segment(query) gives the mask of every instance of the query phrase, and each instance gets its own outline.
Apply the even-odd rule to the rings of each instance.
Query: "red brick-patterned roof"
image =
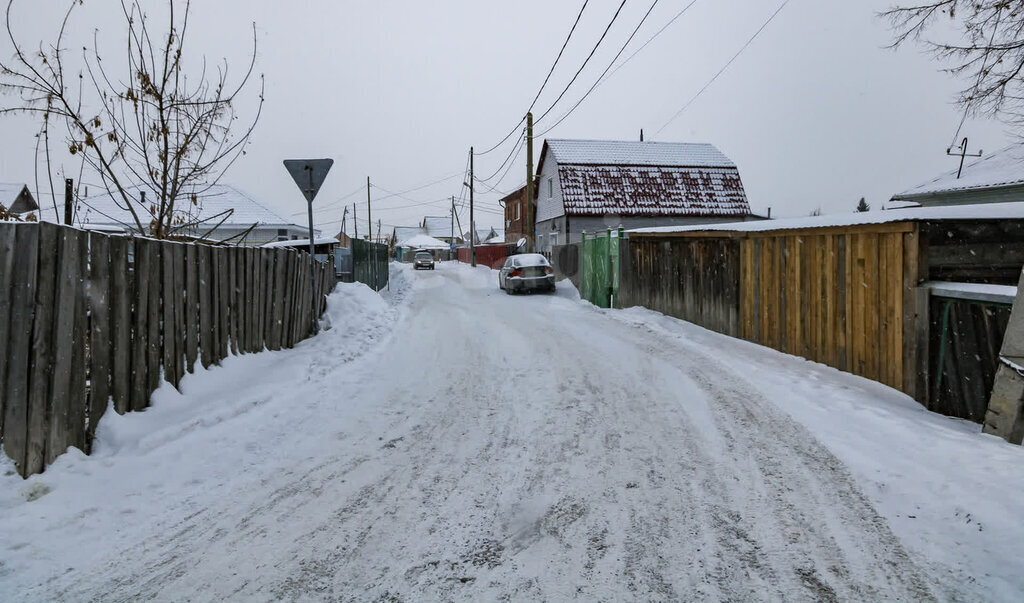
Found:
[[[745,216],[751,213],[738,170],[734,167],[696,167],[633,165],[594,165],[562,164],[558,167],[559,179],[566,215],[603,215],[609,213],[634,216]]]

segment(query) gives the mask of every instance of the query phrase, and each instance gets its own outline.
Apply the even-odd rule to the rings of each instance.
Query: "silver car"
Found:
[[[508,294],[525,291],[540,291],[551,292],[555,291],[555,278],[553,269],[547,259],[542,254],[532,254],[528,253],[509,256],[500,270],[498,276],[499,288],[503,289]]]

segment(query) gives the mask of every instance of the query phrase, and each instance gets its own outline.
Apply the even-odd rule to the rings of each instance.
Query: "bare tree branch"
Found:
[[[9,0],[5,15],[7,38],[14,51],[11,60],[0,59],[0,92],[18,97],[18,105],[0,108],[0,115],[15,113],[38,115],[43,123],[40,132],[46,156],[47,175],[52,174],[48,128],[62,122],[68,153],[79,158],[82,166],[94,170],[116,205],[130,213],[136,231],[159,238],[173,237],[219,216],[198,220],[198,191],[218,181],[244,152],[261,114],[264,90],[261,76],[253,120],[239,130],[236,103],[248,89],[254,74],[257,38],[253,25],[253,46],[246,70],[236,82],[229,81],[227,60],[222,63],[215,78],[209,79],[205,57],[196,80],[190,82],[183,61],[192,0],[165,0],[167,18],[160,28],[154,28],[152,19],[143,9],[141,0],[120,0],[126,39],[123,77],[112,77],[103,61],[99,31],[93,33],[92,48],[83,48],[80,66],[73,65],[64,49],[65,38],[76,10],[83,10],[81,0],[70,0],[55,41],[51,46],[40,44],[38,51],[27,52],[12,28],[12,9],[16,0]]]

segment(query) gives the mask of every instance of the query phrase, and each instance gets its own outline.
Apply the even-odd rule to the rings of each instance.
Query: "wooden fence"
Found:
[[[673,235],[631,235],[623,260],[620,306],[643,305],[732,336],[736,336],[878,381],[914,395],[920,386],[924,392],[928,384],[917,382],[915,337],[916,287],[921,278],[919,261],[920,237],[915,223],[897,223],[793,231],[680,233]]]
[[[664,233],[631,233],[621,255],[619,306],[641,305],[729,335],[736,336],[887,384],[914,397],[931,410],[981,422],[991,392],[997,352],[1006,326],[1008,310],[987,304],[935,302],[924,280],[953,280],[970,283],[1015,284],[1024,262],[1024,220],[974,220],[958,219],[759,231],[717,230]]]
[[[334,270],[292,250],[209,246],[105,235],[56,225],[0,223],[0,443],[23,477],[42,471],[71,445],[90,453],[98,421],[111,402],[116,413],[143,410],[162,379],[177,387],[197,363],[207,368],[229,355],[287,348],[309,336],[335,282]]]

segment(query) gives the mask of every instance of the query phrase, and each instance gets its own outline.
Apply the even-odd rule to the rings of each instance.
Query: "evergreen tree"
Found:
[[[870,205],[866,203],[864,196],[859,201],[856,208],[856,212],[866,212],[870,210]]]

